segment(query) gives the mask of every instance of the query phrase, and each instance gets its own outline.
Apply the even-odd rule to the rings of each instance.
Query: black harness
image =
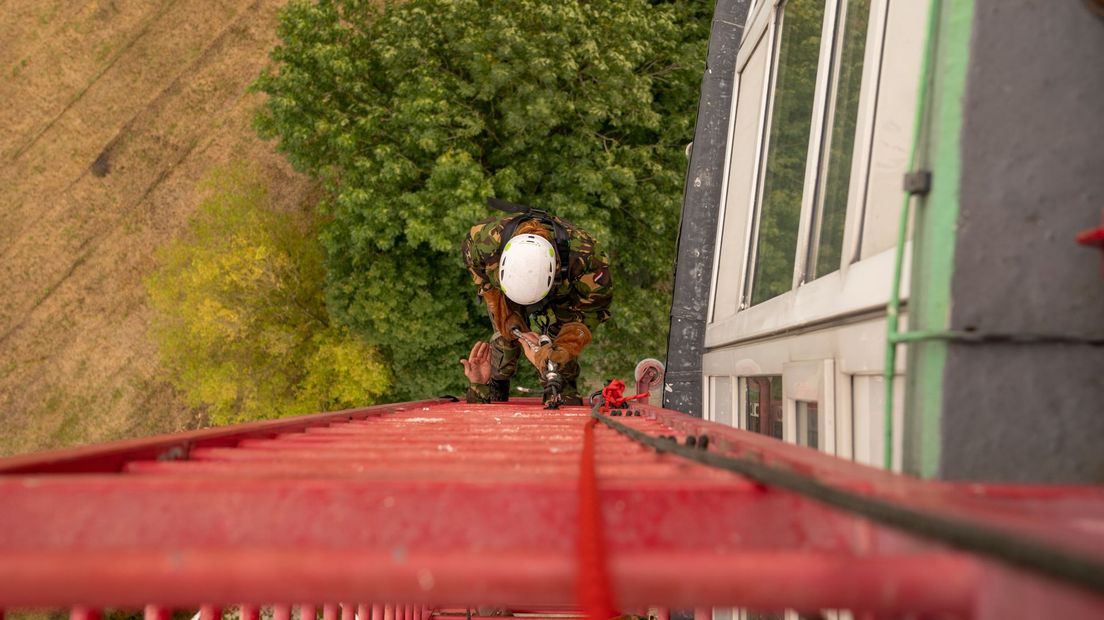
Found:
[[[516,215],[505,222],[501,235],[497,256],[500,257],[507,243],[513,236],[518,226],[523,222],[531,220],[536,220],[552,229],[557,253],[558,270],[553,285],[553,291],[563,282],[568,280],[570,261],[569,236],[567,231],[558,221],[545,211],[489,197],[486,202],[491,208]],[[550,302],[553,295],[549,294],[545,298],[534,304],[522,306],[526,319],[544,310]]]

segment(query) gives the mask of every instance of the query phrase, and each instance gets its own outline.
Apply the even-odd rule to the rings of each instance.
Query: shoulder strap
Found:
[[[510,218],[504,222],[500,235],[500,244],[496,256],[500,257],[509,240],[513,237],[518,226],[525,220],[530,219],[527,213],[523,212]]]
[[[487,197],[487,205],[493,209],[510,213],[524,213],[530,210],[530,207],[523,205],[513,203],[492,197]]]
[[[570,255],[569,236],[567,231],[563,225],[555,218],[551,217],[547,217],[547,221],[552,225],[557,250],[559,258],[559,270],[557,283],[569,280]]]
[[[494,198],[488,197],[487,202],[488,206],[497,210],[516,214],[504,223],[500,236],[500,243],[497,255],[500,256],[506,245],[513,236],[518,226],[523,222],[529,220],[536,220],[552,228],[554,241],[558,256],[558,269],[554,285],[558,285],[569,278],[570,256],[569,233],[559,220],[544,211]],[[544,300],[525,308],[526,314],[538,311],[547,305],[551,296],[546,296]]]

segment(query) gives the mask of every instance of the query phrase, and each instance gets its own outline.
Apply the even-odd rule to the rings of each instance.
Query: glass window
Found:
[[[849,198],[850,181],[867,31],[870,9],[870,0],[847,0],[840,3],[837,25],[837,40],[838,50],[834,64],[836,77],[826,139],[827,150],[824,156],[824,172],[821,177],[820,212],[814,227],[814,241],[807,271],[812,280],[839,270],[843,248],[844,226]]]
[[[731,161],[727,200],[724,210],[715,275],[713,321],[719,321],[735,314],[741,301],[741,275],[746,271],[743,265],[747,227],[747,215],[754,189],[756,152],[759,146],[759,122],[762,115],[763,95],[769,45],[763,36],[739,78],[734,124],[731,140]]]
[[[824,10],[824,0],[789,0],[783,9],[776,77],[771,111],[770,130],[757,237],[751,304],[757,304],[791,290],[804,182]]]
[[[747,419],[747,430],[768,435],[779,439],[783,439],[783,409],[782,377],[778,375],[759,377],[750,377],[746,379],[747,386],[745,408]]]
[[[819,450],[818,422],[818,407],[816,402],[796,401],[797,433],[798,444],[804,446]]]

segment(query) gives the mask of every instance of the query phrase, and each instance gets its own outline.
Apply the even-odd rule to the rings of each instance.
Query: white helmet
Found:
[[[499,262],[499,274],[501,289],[509,299],[521,305],[533,304],[544,298],[551,289],[556,275],[557,263],[554,247],[550,242],[539,236],[531,234],[522,234],[511,238],[503,250]]]

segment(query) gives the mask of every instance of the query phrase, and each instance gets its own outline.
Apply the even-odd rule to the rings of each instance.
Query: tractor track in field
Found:
[[[156,251],[182,231],[205,194],[199,183],[215,168],[245,164],[269,187],[273,208],[299,210],[315,190],[269,144],[259,141],[252,128],[253,112],[263,97],[246,89],[269,62],[268,52],[276,42],[276,15],[286,0],[165,0],[152,9],[140,0],[88,0],[74,12],[64,3],[36,5],[0,0],[0,18],[12,18],[0,30],[22,36],[24,48],[4,52],[6,58],[33,55],[22,76],[4,86],[13,104],[0,114],[13,121],[7,128],[9,154],[0,175],[0,280],[7,294],[0,296],[0,420],[10,432],[0,436],[0,455],[195,427],[204,417],[184,405],[166,380],[148,331],[153,312],[147,306],[144,281],[157,265]],[[101,65],[92,64],[93,51],[112,50]],[[50,37],[83,28],[69,41]],[[53,15],[59,23],[41,24],[42,13]],[[113,12],[106,17],[94,13],[107,7]]]
[[[181,92],[181,86],[187,78],[195,76],[224,48],[229,35],[240,29],[244,18],[254,11],[263,1],[255,0],[241,11],[207,46],[199,55],[174,76],[172,80],[122,125],[100,150],[97,161],[105,154],[109,154],[125,140],[141,133],[155,122],[165,103]],[[119,214],[124,216],[144,200],[174,167],[180,163],[178,159],[161,171],[154,183],[147,186],[140,198],[128,207],[120,210]],[[92,172],[96,162],[90,166],[84,167],[78,176],[72,180],[60,194],[68,194]],[[0,251],[0,260],[6,259],[9,252],[14,250],[25,237],[17,232],[12,243]],[[121,220],[117,220],[110,226],[117,226]],[[170,5],[178,0],[171,0]],[[4,337],[0,337],[1,344]]]
[[[129,39],[89,81],[44,125],[38,130],[21,146],[16,149],[8,158],[11,163],[21,157],[24,153],[35,145],[44,134],[54,127],[58,120],[83,98],[86,93],[107,73],[111,70],[120,59],[141,39],[148,33],[152,25],[161,19],[165,12],[179,1],[177,0],[169,0],[158,7],[154,14],[148,18],[135,35]]]

